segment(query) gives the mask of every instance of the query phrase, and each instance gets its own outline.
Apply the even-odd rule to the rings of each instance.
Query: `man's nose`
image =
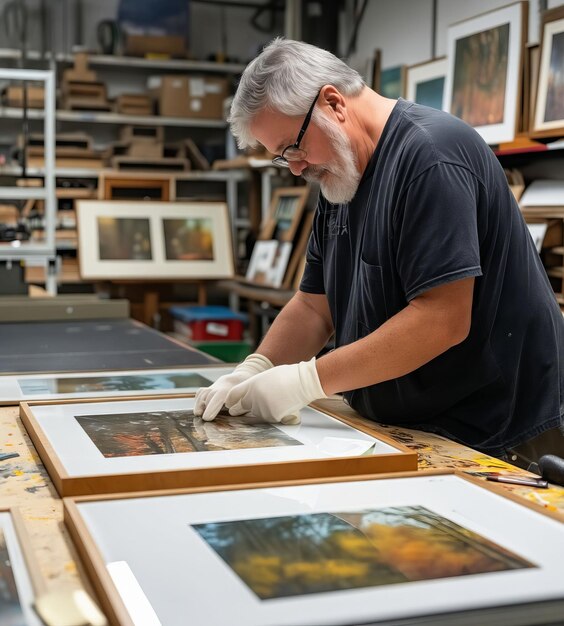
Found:
[[[307,161],[303,160],[299,161],[290,161],[289,164],[289,168],[293,175],[298,176],[299,176],[308,165]]]

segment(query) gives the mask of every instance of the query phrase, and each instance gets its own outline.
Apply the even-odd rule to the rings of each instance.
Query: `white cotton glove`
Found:
[[[194,415],[201,416],[204,420],[209,421],[213,420],[217,415],[224,405],[226,397],[233,387],[262,372],[274,367],[271,361],[267,358],[257,353],[253,353],[246,358],[243,362],[236,367],[232,373],[222,376],[209,387],[201,388],[197,391],[195,398]]]
[[[300,420],[299,410],[314,400],[327,397],[321,385],[317,371],[315,357],[309,361],[305,361],[295,364],[278,366],[263,372],[233,387],[225,399],[225,404],[231,415],[240,415],[248,412],[257,417],[285,424],[298,424]]]

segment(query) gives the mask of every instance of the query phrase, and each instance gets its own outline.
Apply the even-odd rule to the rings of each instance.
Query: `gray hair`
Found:
[[[307,43],[280,38],[276,38],[249,64],[243,73],[231,106],[229,121],[232,133],[236,137],[239,147],[256,146],[257,142],[250,131],[250,125],[253,119],[261,110],[268,108],[289,116],[305,115],[319,90],[326,84],[334,85],[343,95],[354,96],[359,95],[365,85],[361,75],[331,53]]]

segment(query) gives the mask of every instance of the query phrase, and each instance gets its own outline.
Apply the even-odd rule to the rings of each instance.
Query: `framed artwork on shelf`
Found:
[[[180,626],[186,621],[185,606],[190,606],[192,621],[210,626],[308,625],[361,624],[412,624],[418,622],[442,626],[501,623],[517,626],[560,621],[564,607],[564,524],[548,516],[540,506],[512,497],[508,492],[464,475],[438,471],[422,471],[375,477],[328,479],[313,482],[242,486],[238,488],[64,498],[64,520],[110,619],[115,625],[132,626],[143,615],[145,623]]]
[[[443,109],[462,119],[475,128],[487,143],[494,144],[513,141],[519,125],[522,79],[523,54],[527,33],[527,2],[519,2],[488,12],[450,26],[447,32],[447,51],[448,67],[444,92]]]
[[[0,622],[9,626],[39,626],[43,624],[33,609],[36,598],[46,591],[46,586],[40,574],[23,521],[18,509],[0,507]]]
[[[246,280],[260,286],[277,288],[282,286],[286,272],[292,249],[292,243],[283,241],[271,240],[266,241],[262,240],[256,240],[246,274]]]
[[[233,367],[199,366],[191,368],[159,369],[138,371],[114,371],[71,373],[55,373],[0,377],[0,406],[18,404],[23,401],[47,401],[65,399],[76,399],[169,394],[180,394],[193,393],[201,387],[209,386],[221,376],[232,371]]]
[[[293,242],[295,236],[297,231],[306,205],[310,190],[308,186],[279,188],[274,191],[271,202],[269,216],[263,226],[260,233],[259,239],[266,240],[270,240],[275,239],[281,242]]]
[[[397,99],[405,95],[406,81],[406,66],[404,65],[381,70],[380,75],[380,87],[379,94],[388,98]]]
[[[447,69],[447,61],[446,56],[436,59],[408,67],[406,74],[406,99],[430,107],[441,110],[443,101],[445,80]]]
[[[232,277],[234,270],[233,252],[227,206],[223,203],[202,202],[178,203],[157,202],[79,201],[77,207],[80,273],[83,279],[161,279],[187,278],[198,279]]]
[[[542,35],[540,51],[540,61],[536,94],[536,101],[532,133],[536,137],[561,136],[564,132],[564,7],[562,6],[543,12],[542,20]]]
[[[370,424],[343,417],[313,406],[302,409],[302,424],[289,426],[269,423],[259,417],[220,415],[211,423],[193,415],[194,396],[164,396],[139,399],[70,401],[26,403],[20,404],[20,415],[60,495],[127,492],[155,489],[233,484],[249,482],[398,471],[417,468],[417,454],[374,430]]]

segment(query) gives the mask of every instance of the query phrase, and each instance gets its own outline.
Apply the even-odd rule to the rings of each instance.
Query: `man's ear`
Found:
[[[345,121],[346,111],[346,102],[345,98],[335,86],[331,85],[325,85],[320,92],[320,97],[321,105],[330,108],[334,116],[341,122]]]

